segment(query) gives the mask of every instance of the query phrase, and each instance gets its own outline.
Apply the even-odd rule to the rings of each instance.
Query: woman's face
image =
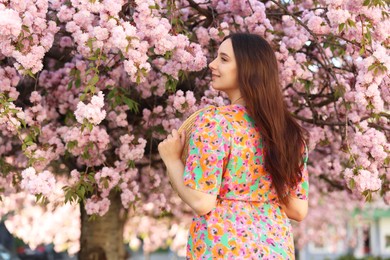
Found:
[[[235,58],[231,39],[227,39],[221,44],[219,48],[217,57],[209,64],[212,74],[212,86],[214,89],[222,91],[228,94],[231,99],[235,97],[239,91],[238,85],[237,66]]]

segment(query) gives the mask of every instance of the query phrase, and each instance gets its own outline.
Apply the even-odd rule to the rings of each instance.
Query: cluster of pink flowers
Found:
[[[77,162],[80,164],[90,166],[100,165],[106,160],[106,156],[104,155],[104,151],[108,149],[108,145],[110,141],[109,135],[108,135],[106,129],[96,126],[91,131],[87,130],[81,131],[81,129],[76,127],[65,127],[65,126],[58,129],[59,134],[65,143],[67,147],[67,149],[73,156],[77,157]],[[82,156],[84,153],[84,157]]]
[[[326,34],[330,32],[330,28],[327,22],[327,20],[322,17],[322,12],[317,12],[309,12],[302,18],[305,20],[307,20],[307,25],[310,30],[317,34]]]
[[[372,172],[365,170],[359,170],[357,175],[353,175],[351,170],[346,168],[345,173],[345,177],[347,181],[352,178],[356,184],[356,186],[357,192],[361,193],[365,191],[376,191],[380,190],[382,182],[379,177],[378,171],[375,170]]]
[[[53,46],[54,36],[58,29],[54,21],[47,21],[48,4],[48,0],[16,0],[10,2],[9,5],[0,4],[0,54],[6,57],[13,57],[16,61],[15,68],[21,71],[29,70],[35,74],[43,68],[42,60],[45,54]]]
[[[338,9],[332,9],[327,12],[327,16],[332,26],[336,27],[343,23],[346,23],[347,19],[351,19],[351,15],[349,11],[348,10]]]
[[[136,168],[132,168],[122,172],[121,177],[121,182],[120,187],[122,191],[121,196],[121,201],[124,208],[129,208],[131,202],[132,204],[136,199],[141,197],[140,189],[140,185],[136,180],[136,178],[138,174],[138,170]]]
[[[80,101],[77,106],[77,108],[75,112],[76,119],[80,124],[84,124],[85,120],[94,125],[96,125],[100,124],[102,120],[106,117],[106,112],[103,108],[104,104],[104,95],[101,90],[100,92],[99,90],[98,95],[93,96],[90,103],[86,105],[82,102]]]
[[[119,156],[120,160],[127,162],[130,161],[136,161],[141,159],[144,155],[145,148],[146,144],[146,140],[142,138],[138,138],[135,142],[135,137],[132,135],[125,134],[119,138],[121,143],[121,145],[117,148],[115,152]]]
[[[282,41],[285,43],[287,48],[291,48],[296,50],[300,50],[309,39],[309,34],[304,28],[297,26],[296,21],[290,16],[285,15],[282,17],[283,25],[283,31],[285,35],[285,36],[282,37]]]
[[[117,171],[113,168],[107,167],[103,167],[102,170],[98,171],[95,175],[94,177],[97,184],[101,192],[101,196],[104,198],[108,196],[111,190],[119,183],[120,179],[120,175],[118,171]]]
[[[106,214],[109,209],[111,203],[109,199],[107,198],[99,198],[95,195],[91,198],[87,199],[85,205],[85,209],[88,215],[99,214],[97,215],[102,216]]]
[[[166,91],[166,87],[167,79],[166,77],[162,75],[162,73],[151,70],[150,72],[143,82],[135,86],[135,89],[139,92],[141,97],[146,99],[153,95],[158,96],[163,96]]]
[[[5,224],[7,228],[11,233],[20,238],[33,249],[40,245],[53,243],[55,251],[60,252],[67,250],[69,254],[76,254],[80,249],[80,211],[78,205],[64,204],[60,202],[64,197],[59,197],[54,201],[49,200],[46,206],[36,204],[36,197],[26,192],[23,191],[11,194],[2,198],[0,216],[5,219]],[[60,193],[65,182],[58,181],[54,189],[51,190],[51,193]]]
[[[0,129],[5,136],[10,135],[8,136],[16,135],[18,130],[21,126],[21,122],[25,119],[25,114],[22,110],[21,108],[15,106],[14,103],[5,103],[6,107],[0,107]],[[5,108],[12,112],[7,113],[6,112]]]
[[[48,171],[47,170],[37,174],[37,173],[34,168],[30,167],[21,172],[22,176],[21,187],[31,194],[36,195],[41,194],[45,196],[49,195],[49,194],[53,189],[55,185],[55,179],[52,173]]]
[[[0,10],[0,35],[1,33],[0,40],[3,41],[12,40],[16,40],[20,33],[21,33],[22,27],[22,21],[17,11],[11,9],[7,9],[6,10],[4,6],[2,6],[2,10]]]
[[[15,69],[11,67],[7,66],[5,67],[0,68],[0,93],[6,94],[8,97],[16,100],[19,96],[19,92],[16,90],[16,86],[17,86],[20,80],[20,78]]]
[[[34,105],[25,110],[25,119],[27,124],[30,125],[35,125],[35,123],[41,124],[43,121],[47,119],[47,115],[48,113],[47,109],[51,109],[50,108],[46,106],[42,106],[41,102],[42,98],[40,94],[36,91],[32,91],[30,98],[30,102]]]
[[[119,106],[115,108],[115,110],[109,112],[106,119],[109,121],[109,127],[112,128],[122,127],[126,127],[130,124],[128,124],[126,110],[127,112],[128,108],[127,106]]]
[[[189,108],[193,108],[195,106],[196,102],[196,100],[192,91],[186,91],[185,95],[184,96],[184,92],[180,90],[178,90],[173,97],[171,95],[169,101],[172,101],[173,104],[172,105],[175,110],[181,113],[183,113],[189,110]]]

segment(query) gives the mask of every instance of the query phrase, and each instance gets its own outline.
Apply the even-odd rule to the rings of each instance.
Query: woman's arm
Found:
[[[199,215],[203,215],[209,212],[215,207],[217,195],[213,195],[209,194],[199,191],[195,190],[184,185],[183,175],[184,171],[184,165],[181,160],[176,160],[174,161],[169,161],[166,165],[169,178],[172,185],[174,189],[178,194],[181,199],[187,204]]]
[[[287,205],[283,204],[280,205],[288,217],[289,218],[299,222],[303,220],[306,216],[308,211],[308,200],[304,200],[293,197],[289,197],[288,203]]]
[[[302,169],[302,178],[296,189],[292,190],[290,193],[289,199],[287,204],[282,204],[281,206],[284,211],[289,218],[299,222],[303,220],[306,216],[308,212],[308,173],[306,164],[308,159],[308,148],[305,142],[300,153],[304,154],[303,161],[304,165]]]
[[[166,166],[169,178],[172,185],[182,200],[187,204],[199,215],[203,215],[208,213],[215,207],[217,195],[213,195],[209,194],[199,191],[195,190],[184,185],[184,181],[183,177],[184,171],[184,165],[180,159],[181,155],[184,145],[185,138],[185,134],[183,131],[180,136],[176,130],[173,130],[172,134],[167,137],[164,141],[159,144],[158,149],[161,156]]]

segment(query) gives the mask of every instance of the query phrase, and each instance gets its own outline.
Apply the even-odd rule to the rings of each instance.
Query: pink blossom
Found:
[[[34,46],[31,48],[31,52],[30,52],[26,55],[25,55],[18,51],[14,51],[12,55],[20,65],[22,65],[24,69],[31,69],[32,73],[36,73],[42,69],[43,67],[42,60],[45,54],[45,50],[44,47],[40,46]]]
[[[95,195],[93,197],[86,200],[85,209],[88,215],[97,214],[100,216],[101,216],[105,215],[108,210],[110,205],[110,200],[107,198],[98,199]]]
[[[10,9],[6,9],[4,10],[0,10],[0,37],[1,41],[7,40],[9,39],[14,40],[18,37],[22,30],[22,21],[20,17],[19,18],[19,13],[14,10]]]
[[[75,9],[74,8],[70,8],[64,5],[62,5],[58,13],[57,14],[58,19],[62,22],[67,22],[71,20],[74,13],[75,13]]]
[[[308,28],[312,30],[314,33],[321,34],[325,34],[329,32],[330,30],[329,25],[328,27],[326,22],[323,18],[314,15],[310,17],[307,23]]]
[[[77,104],[77,108],[75,112],[75,115],[77,120],[80,124],[84,124],[84,120],[86,120],[94,125],[98,125],[106,116],[106,111],[102,109],[104,105],[104,94],[100,91],[97,96],[95,94],[92,98],[90,103],[86,105],[82,102],[81,101]]]
[[[347,21],[347,19],[351,17],[351,14],[349,12],[349,11],[341,9],[332,9],[327,12],[327,16],[332,26],[337,26]]]
[[[120,140],[122,144],[116,151],[116,152],[119,156],[120,159],[126,161],[126,162],[130,160],[134,161],[139,160],[143,157],[146,144],[146,140],[142,138],[138,138],[137,142],[133,142],[134,136],[130,136],[126,134],[122,136],[121,135]]]
[[[42,96],[36,91],[33,91],[31,94],[30,98],[30,102],[34,103],[38,103],[42,100]]]
[[[135,197],[133,192],[128,189],[124,189],[121,194],[121,198],[122,204],[126,209],[128,208],[130,203],[135,201],[136,197]]]
[[[36,172],[34,168],[30,167],[22,171],[22,177],[21,186],[22,188],[27,190],[30,194],[38,195],[39,194],[46,196],[51,192],[55,185],[55,181],[54,177],[51,172],[47,171],[44,171],[38,174]]]
[[[366,170],[359,170],[358,174],[354,176],[353,177],[354,180],[356,184],[356,187],[359,192],[363,192],[367,190],[374,191],[378,191],[381,187],[382,182],[378,176],[378,172],[370,172]]]
[[[113,168],[107,167],[103,167],[101,171],[99,171],[95,174],[95,178],[96,182],[97,183],[99,188],[102,192],[102,197],[108,197],[110,191],[119,183],[120,177],[119,173]]]

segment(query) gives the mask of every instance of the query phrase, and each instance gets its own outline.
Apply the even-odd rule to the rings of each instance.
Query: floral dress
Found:
[[[207,193],[217,195],[217,206],[207,214],[200,216],[195,216],[191,225],[187,247],[187,259],[286,259],[294,259],[294,249],[292,232],[289,219],[279,205],[276,192],[271,186],[271,175],[264,170],[263,144],[259,131],[255,126],[254,121],[247,113],[245,106],[239,105],[230,105],[221,107],[211,107],[200,113],[195,122],[194,128],[189,145],[189,155],[186,162],[184,174],[184,183],[191,188]],[[291,190],[289,195],[306,200],[308,196],[308,179],[306,165],[302,173],[302,180],[295,189]]]

